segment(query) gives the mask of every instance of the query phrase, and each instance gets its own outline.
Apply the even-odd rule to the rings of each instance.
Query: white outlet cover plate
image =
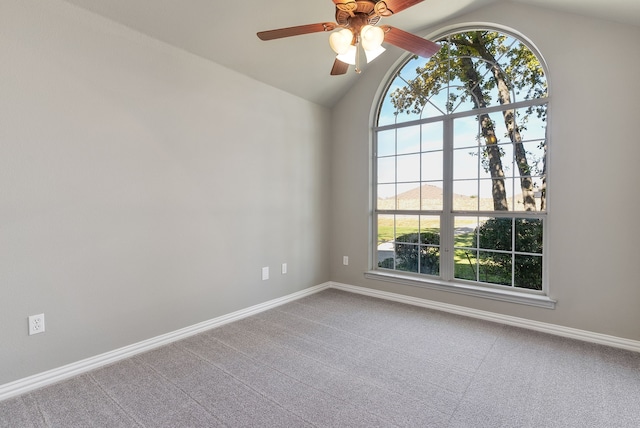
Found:
[[[39,314],[37,315],[33,315],[28,317],[29,321],[29,335],[35,335],[33,334],[43,333],[45,330],[45,321],[44,314]]]

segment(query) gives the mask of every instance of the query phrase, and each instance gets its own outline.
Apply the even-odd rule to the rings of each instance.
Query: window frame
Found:
[[[555,308],[556,301],[549,297],[548,264],[549,257],[548,244],[548,198],[544,213],[536,210],[535,215],[526,211],[454,211],[452,203],[452,184],[444,185],[443,205],[441,210],[391,210],[379,209],[377,204],[378,182],[378,133],[382,131],[422,125],[430,123],[443,123],[443,182],[453,183],[453,124],[456,119],[500,112],[504,111],[504,106],[500,105],[489,106],[480,110],[476,109],[455,112],[433,117],[429,117],[378,126],[379,116],[389,90],[399,72],[411,61],[412,55],[405,55],[388,73],[375,101],[372,112],[371,145],[372,196],[371,201],[372,214],[370,268],[365,274],[366,278],[376,280],[450,292],[478,297],[551,309]],[[537,218],[542,219],[543,246],[542,265],[542,290],[534,290],[512,286],[496,285],[489,283],[454,278],[453,255],[455,243],[453,237],[453,222],[456,217],[465,215],[482,217]],[[440,273],[438,277],[425,274],[406,272],[400,270],[378,268],[378,215],[423,215],[440,216]],[[545,62],[539,52],[527,38],[516,32],[500,27],[483,25],[456,27],[432,39],[436,40],[467,31],[495,31],[515,38],[529,49],[538,58],[544,71],[548,86],[548,75]],[[546,97],[512,102],[508,108],[514,110],[535,105],[547,105],[547,129],[551,118],[551,98],[548,90]],[[549,153],[547,153],[545,179],[549,183]],[[549,136],[548,128],[545,138],[548,146]],[[518,253],[513,249],[512,254]],[[446,276],[442,275],[444,269]]]

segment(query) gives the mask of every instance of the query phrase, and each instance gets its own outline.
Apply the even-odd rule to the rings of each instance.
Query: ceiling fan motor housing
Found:
[[[338,25],[352,30],[354,34],[358,34],[364,25],[376,25],[379,21],[381,17],[376,11],[376,2],[372,0],[358,0],[352,2],[336,4],[336,21]],[[384,10],[387,10],[385,6]]]

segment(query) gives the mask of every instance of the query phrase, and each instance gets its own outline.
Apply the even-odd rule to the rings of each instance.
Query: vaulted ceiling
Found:
[[[353,71],[341,76],[330,76],[329,72],[335,55],[328,46],[328,34],[312,34],[264,42],[255,37],[258,31],[305,24],[334,21],[334,3],[329,0],[182,0],[65,0],[68,2],[103,16],[135,30],[268,84],[324,106],[332,106],[358,77]],[[500,0],[425,0],[420,3],[391,17],[383,19],[385,23],[414,33],[441,22]],[[505,0],[640,26],[640,0]]]

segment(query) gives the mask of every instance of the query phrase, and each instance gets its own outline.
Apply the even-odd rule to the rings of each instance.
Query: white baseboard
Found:
[[[328,288],[331,283],[325,283],[276,299],[206,321],[178,330],[111,351],[57,368],[12,382],[0,386],[0,401],[61,381],[156,348],[194,335],[205,331],[264,311],[301,298]]]
[[[451,313],[524,328],[560,336],[637,352],[640,352],[640,341],[632,340],[515,317],[489,312],[377,290],[334,282],[328,282],[279,298],[200,323],[89,358],[9,383],[0,386],[0,401],[61,381],[156,348],[264,311],[301,298],[328,288],[333,288],[345,291]]]
[[[413,297],[362,287],[332,282],[329,287],[341,290],[408,304],[475,318],[523,328],[555,335],[632,351],[640,352],[640,341],[633,340],[567,327],[495,313]]]

